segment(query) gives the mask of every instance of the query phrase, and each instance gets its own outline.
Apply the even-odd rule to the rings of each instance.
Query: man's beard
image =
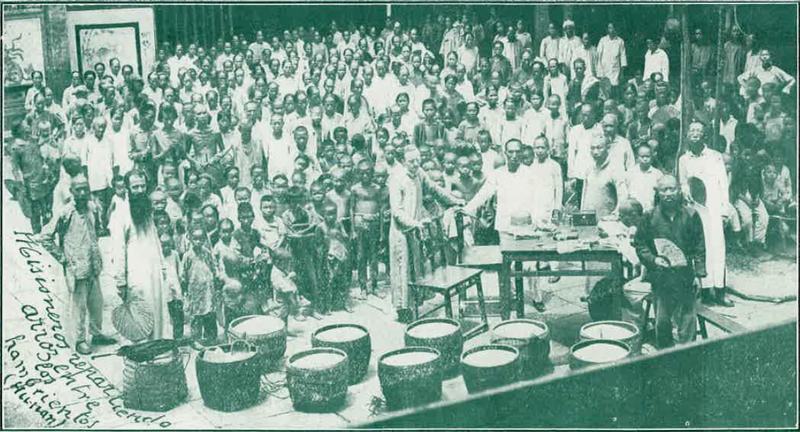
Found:
[[[152,214],[152,204],[146,193],[137,193],[139,194],[129,193],[129,206],[132,222],[137,231],[141,231],[145,229],[151,220]]]

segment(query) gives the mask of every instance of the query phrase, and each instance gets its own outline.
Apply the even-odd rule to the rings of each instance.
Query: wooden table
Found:
[[[502,263],[499,275],[499,287],[501,307],[501,316],[503,320],[509,320],[512,311],[511,278],[515,278],[516,298],[516,312],[517,318],[524,318],[524,302],[522,277],[527,276],[539,277],[556,276],[607,276],[613,278],[618,282],[613,285],[621,288],[623,279],[622,271],[623,267],[621,254],[613,247],[595,243],[586,249],[565,253],[557,253],[557,242],[550,236],[531,239],[501,239],[500,250],[502,257]],[[557,262],[581,262],[581,269],[523,270],[523,263],[528,261]],[[577,227],[578,235],[578,240],[585,241],[599,240],[597,227]],[[586,262],[610,263],[610,269],[586,269]],[[614,296],[616,304],[620,296]]]

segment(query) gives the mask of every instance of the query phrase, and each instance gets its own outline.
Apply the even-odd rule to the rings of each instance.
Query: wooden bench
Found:
[[[744,332],[747,328],[731,319],[698,302],[696,308],[700,336],[704,339],[708,339],[707,326],[707,322],[727,333]],[[652,293],[644,298],[645,312],[643,318],[642,327],[646,333],[650,321],[649,317],[652,306]]]
[[[704,340],[708,338],[706,324],[707,322],[724,331],[727,333],[736,333],[745,331],[747,328],[702,304],[698,304],[696,307],[700,334]]]

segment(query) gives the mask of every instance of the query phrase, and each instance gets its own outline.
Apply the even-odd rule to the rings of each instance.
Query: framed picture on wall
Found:
[[[109,61],[113,58],[117,57],[122,65],[130,64],[140,76],[142,72],[142,61],[139,25],[136,21],[127,23],[99,24],[75,25],[76,43],[78,66],[80,72],[93,69],[94,65],[101,62],[108,66]]]
[[[15,18],[8,17],[3,23],[3,31],[4,35],[3,52],[4,86],[27,84],[31,83],[31,73],[36,70],[44,72],[44,53],[41,17]]]

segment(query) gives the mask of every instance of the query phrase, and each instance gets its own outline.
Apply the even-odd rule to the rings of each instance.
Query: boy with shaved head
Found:
[[[349,217],[352,222],[352,237],[356,246],[356,265],[358,272],[359,285],[364,299],[369,292],[377,296],[377,281],[378,265],[377,248],[380,235],[380,199],[381,189],[373,180],[373,166],[371,161],[364,159],[357,165],[357,171],[360,181],[351,187],[348,208]],[[367,288],[368,270],[370,290]]]

